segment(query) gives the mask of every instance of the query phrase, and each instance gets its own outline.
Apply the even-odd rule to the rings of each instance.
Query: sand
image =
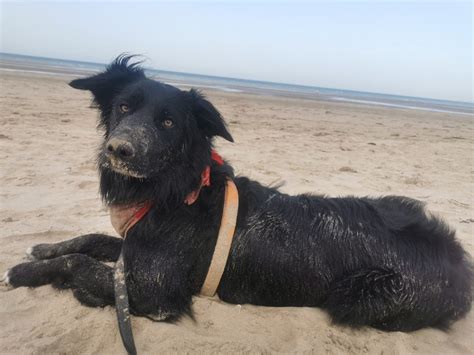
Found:
[[[430,209],[444,217],[457,231],[458,236],[469,253],[474,254],[473,225],[473,117],[469,116],[278,97],[251,94],[204,91],[226,118],[235,140],[234,144],[218,140],[216,149],[235,166],[236,171],[267,184],[285,182],[282,191],[290,193],[313,192],[318,194],[371,196],[399,194],[426,201]],[[94,160],[101,134],[95,130],[97,113],[89,109],[89,94],[71,89],[65,84],[69,78],[15,73],[2,71],[1,76],[1,203],[0,210],[2,252],[0,258],[0,272],[25,260],[25,250],[36,243],[59,241],[92,232],[114,233],[98,194],[98,180]],[[314,308],[277,308],[226,304],[217,300],[195,297],[194,302],[196,321],[185,319],[175,325],[156,323],[140,318],[132,318],[139,353],[175,352],[219,353],[238,352],[264,353],[275,352],[308,352],[334,354],[354,353],[375,354],[473,354],[474,312],[455,324],[449,332],[427,329],[409,333],[386,333],[368,328],[358,330],[332,325],[324,311]],[[0,354],[124,354],[116,323],[114,308],[95,309],[81,306],[68,290],[60,292],[49,286],[32,289],[22,288],[11,290],[0,286]]]

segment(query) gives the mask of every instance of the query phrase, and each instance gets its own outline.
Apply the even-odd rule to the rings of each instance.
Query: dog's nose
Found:
[[[135,155],[135,151],[132,144],[124,139],[113,137],[107,142],[106,147],[106,153],[109,155],[113,155],[121,159],[130,159]]]

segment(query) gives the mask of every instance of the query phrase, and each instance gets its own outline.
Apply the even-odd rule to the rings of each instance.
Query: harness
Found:
[[[230,250],[235,230],[237,218],[239,201],[238,191],[236,186],[232,179],[227,179],[225,187],[225,193],[222,218],[214,251],[208,271],[200,292],[203,296],[213,297],[216,292],[223,274]],[[114,281],[115,301],[119,328],[123,343],[125,348],[129,354],[137,354],[133,336],[124,268],[123,253],[123,248],[115,266]],[[142,220],[154,205],[150,200],[139,204],[126,206],[110,206],[110,212],[111,224],[118,234],[124,239],[126,239],[128,231],[134,226]],[[199,187],[187,195],[184,201],[185,204],[192,205],[198,198],[202,187],[211,185],[210,176],[210,168],[208,165],[201,174],[201,182]],[[211,157],[219,166],[224,164],[223,158],[212,149]]]

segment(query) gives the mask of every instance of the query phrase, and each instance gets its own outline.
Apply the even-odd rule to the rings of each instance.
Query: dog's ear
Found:
[[[198,126],[204,133],[206,137],[211,138],[215,136],[219,136],[231,142],[235,142],[227,129],[224,119],[215,107],[198,91],[192,88],[189,92],[192,99],[192,106],[193,114],[196,118]]]
[[[105,71],[96,75],[86,78],[73,80],[69,84],[72,88],[83,90],[87,90],[91,91],[94,97],[94,102],[101,111],[103,116],[105,116],[110,112],[111,104],[114,96],[127,85],[134,82],[145,78],[143,69],[139,66],[140,62],[136,63],[128,64],[133,55],[120,55],[109,65],[107,66]]]

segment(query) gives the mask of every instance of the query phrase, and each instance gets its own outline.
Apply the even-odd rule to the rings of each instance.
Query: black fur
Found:
[[[192,296],[199,293],[212,257],[222,213],[224,185],[227,178],[232,176],[239,190],[240,204],[237,227],[229,258],[218,291],[219,298],[227,302],[274,306],[318,306],[327,310],[335,322],[356,326],[368,325],[385,330],[411,331],[426,326],[445,327],[468,312],[471,306],[473,273],[469,258],[455,238],[455,232],[438,218],[428,215],[421,202],[404,197],[391,196],[379,198],[329,198],[307,195],[290,196],[246,178],[233,176],[233,170],[226,162],[222,167],[211,161],[212,140],[215,135],[233,141],[221,116],[211,103],[195,90],[187,92],[147,78],[139,65],[129,64],[130,56],[121,56],[102,73],[89,78],[71,81],[72,87],[91,91],[101,114],[101,123],[105,128],[104,144],[98,158],[101,193],[107,204],[126,204],[152,200],[155,206],[138,225],[132,228],[123,244],[129,296],[133,313],[163,320],[175,320],[185,314],[191,315]],[[56,244],[35,246],[30,254],[39,260],[18,265],[8,272],[11,286],[38,286],[49,283],[73,289],[75,297],[88,306],[102,306],[113,303],[112,269],[96,260],[115,261],[122,247],[122,240],[102,235],[89,235]],[[184,203],[185,196],[199,186],[201,171],[211,164],[211,186],[203,188],[197,201],[189,206]],[[131,150],[120,158],[107,151],[109,143],[117,137],[131,145]],[[122,110],[124,102],[128,110]]]

